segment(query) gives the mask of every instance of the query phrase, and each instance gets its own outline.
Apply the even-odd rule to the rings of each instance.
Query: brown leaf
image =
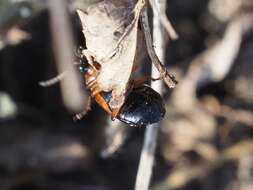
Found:
[[[139,15],[144,5],[143,1],[136,2],[135,0],[129,1],[122,1],[106,0],[108,1],[103,1],[88,7],[86,11],[76,10],[81,20],[83,31],[86,41],[87,49],[94,58],[94,60],[100,64],[101,68],[97,78],[98,86],[104,91],[112,91],[112,98],[110,102],[111,108],[116,108],[121,106],[124,102],[129,80],[131,75],[136,53],[138,24]]]

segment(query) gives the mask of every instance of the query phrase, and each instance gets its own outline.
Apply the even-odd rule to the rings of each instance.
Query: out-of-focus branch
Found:
[[[12,117],[16,116],[17,112],[17,107],[9,95],[5,93],[0,91],[0,120],[4,119],[8,119]]]
[[[211,82],[217,82],[223,79],[227,75],[235,60],[238,54],[243,37],[248,31],[253,29],[253,13],[243,13],[234,18],[229,24],[225,32],[224,37],[213,46],[202,53],[194,59],[189,70],[184,79],[173,93],[173,101],[178,108],[186,109],[192,107],[195,101],[195,97],[196,89],[207,84]]]
[[[37,11],[36,7],[32,7],[30,3],[26,2],[1,1],[0,4],[0,50],[7,46],[8,45],[16,45],[22,42],[22,41],[29,40],[32,38],[31,34],[21,29],[20,26],[23,23]]]
[[[244,10],[249,10],[253,8],[253,1],[251,0],[210,0],[208,4],[208,8],[209,12],[219,20],[223,22],[226,22],[230,20],[236,15],[241,12],[246,11]]]
[[[159,123],[147,126],[145,133],[144,142],[141,154],[135,187],[135,190],[145,190],[149,189],[150,181],[152,176],[152,172],[154,160],[154,155],[156,147],[157,142],[157,138],[159,127]],[[158,12],[154,11],[153,24],[153,34],[154,44],[156,44],[156,53],[154,50],[147,50],[152,52],[154,56],[160,63],[160,59],[163,63],[165,57],[164,55],[164,51],[166,43],[164,39],[164,29],[159,21],[159,16]],[[157,82],[152,82],[151,86],[157,91],[160,92],[162,91],[162,85],[161,81]],[[166,5],[166,0],[161,1],[156,1],[157,6],[160,8],[160,12],[164,13]],[[153,64],[152,67],[152,77],[156,78],[156,77],[161,75],[157,70]],[[147,13],[147,9],[145,8],[143,13],[145,18],[143,21],[149,30]],[[149,42],[152,47],[152,42],[150,34]],[[146,47],[149,49],[150,46]],[[146,38],[147,41],[147,35]]]
[[[212,81],[216,81],[216,82],[221,80],[226,76],[234,62],[234,61],[238,54],[243,37],[248,31],[252,29],[253,25],[253,13],[244,13],[234,18],[228,26],[225,32],[223,39],[215,44],[215,45],[206,51],[197,59],[195,59],[194,64],[198,61],[203,63],[202,72],[200,73],[198,81],[198,85]]]
[[[181,167],[181,166],[173,168],[166,180],[164,180],[153,188],[155,190],[159,190],[178,189],[183,186],[184,186],[192,180],[198,178],[202,179],[203,178],[213,170],[218,167],[219,167],[228,161],[239,159],[240,162],[247,162],[247,163],[238,163],[241,164],[246,164],[244,165],[239,165],[239,167],[244,167],[248,163],[249,165],[248,160],[241,160],[240,158],[252,159],[251,152],[252,154],[253,146],[253,141],[251,140],[243,140],[230,147],[227,148],[218,154],[214,154],[213,157],[212,157],[198,165],[192,165],[189,167]],[[249,168],[239,168],[242,172],[246,170],[246,172],[249,171],[250,166]],[[246,174],[245,173],[240,174],[239,172],[240,177],[241,177]],[[248,177],[247,173],[246,176]],[[248,182],[247,180],[246,185]]]
[[[84,94],[81,90],[80,85],[81,84],[78,75],[74,69],[73,65],[74,61],[73,56],[74,48],[71,29],[68,15],[67,10],[67,1],[57,0],[50,0],[48,2],[50,14],[51,29],[53,37],[54,47],[55,54],[57,63],[57,68],[59,73],[63,73],[64,71],[68,71],[68,75],[61,81],[61,88],[63,100],[64,103],[67,108],[72,111],[77,112],[84,108],[85,103],[87,99]]]

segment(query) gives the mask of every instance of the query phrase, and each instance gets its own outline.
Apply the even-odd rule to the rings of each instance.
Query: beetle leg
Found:
[[[133,84],[134,82],[134,87],[136,87],[140,86],[144,83],[150,80],[153,81],[161,80],[162,78],[161,77],[155,78],[149,77],[151,76],[141,76],[143,77],[139,77],[135,79],[134,78]]]
[[[50,79],[46,81],[41,81],[40,80],[39,85],[45,87],[51,86],[61,81],[66,75],[66,71],[64,72],[63,72],[58,75],[57,76]]]
[[[146,76],[143,76],[139,77],[135,79],[134,79],[133,83],[135,88],[136,87],[143,85],[142,84],[150,80],[150,77]]]
[[[83,118],[91,108],[91,98],[89,97],[87,101],[87,104],[85,109],[81,112],[77,114],[76,114],[72,117],[74,121],[77,121]]]

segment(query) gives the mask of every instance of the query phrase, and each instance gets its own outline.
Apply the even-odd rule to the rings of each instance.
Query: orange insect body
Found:
[[[102,90],[100,89],[96,79],[97,79],[98,70],[100,67],[101,66],[97,63],[92,64],[94,65],[90,65],[86,66],[85,64],[81,63],[79,70],[83,73],[85,81],[86,86],[89,91],[90,89],[91,95],[100,106],[108,113],[114,118],[116,117],[119,111],[119,109],[111,109],[108,104],[104,97],[101,94]]]

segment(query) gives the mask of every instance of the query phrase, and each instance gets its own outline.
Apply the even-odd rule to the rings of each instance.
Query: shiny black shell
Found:
[[[145,85],[143,85],[139,87],[134,89],[133,90],[128,96],[126,100],[126,101],[122,107],[118,116],[118,119],[132,126],[144,126],[158,122],[163,118],[166,111],[165,110],[164,102],[159,93],[158,93],[149,86]]]
[[[166,112],[163,100],[159,93],[158,93],[149,86],[147,85],[143,85],[141,86],[133,89],[127,97],[125,102],[122,107],[121,106],[120,112],[117,117],[119,120],[131,126],[144,126],[155,123],[159,122],[164,116],[165,112]],[[111,93],[104,93],[103,96],[109,103],[109,101],[111,97]]]

